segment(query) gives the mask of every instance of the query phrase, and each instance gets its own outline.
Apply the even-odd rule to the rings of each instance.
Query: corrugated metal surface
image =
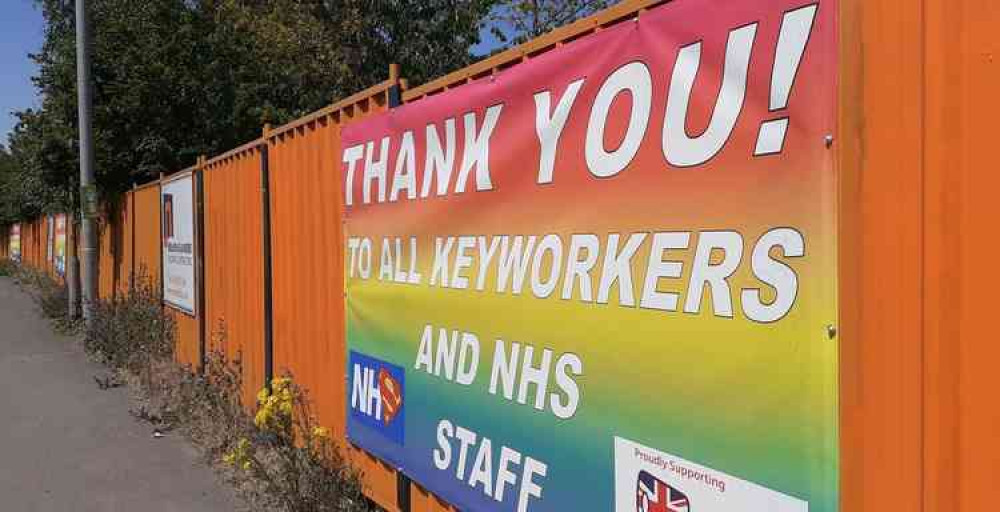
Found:
[[[98,220],[98,296],[104,300],[109,300],[113,298],[116,268],[115,254],[113,250],[114,243],[113,238],[113,233],[115,229],[113,225],[113,220],[109,216],[105,216]]]
[[[276,376],[289,370],[299,383],[309,389],[318,418],[341,438],[345,432],[345,389],[346,347],[344,339],[344,285],[342,213],[339,150],[339,122],[386,110],[388,82],[317,116],[277,130],[268,140],[270,145],[271,225],[272,240],[274,325],[274,367]],[[387,509],[394,510],[396,499],[396,478],[388,467],[365,456],[357,456],[357,460],[366,476],[366,484],[372,499]]]
[[[995,390],[1000,388],[994,297],[1000,278],[985,265],[981,256],[996,251],[997,191],[1000,187],[993,142],[1000,108],[994,94],[1000,87],[1000,41],[995,35],[1000,22],[1000,5],[989,0],[894,2],[841,1],[841,118],[839,151],[842,196],[840,209],[842,341],[842,510],[910,510],[928,512],[977,511],[995,509],[993,472],[1000,463],[1000,408],[996,407]]]
[[[158,286],[161,278],[160,273],[162,243],[160,233],[160,190],[158,182],[154,184],[136,189],[128,193],[132,196],[135,211],[134,224],[135,231],[133,236],[135,253],[133,270],[140,276],[144,271],[149,279]]]
[[[129,284],[131,267],[131,222],[132,218],[131,209],[131,201],[128,195],[122,195],[120,200],[108,206],[99,221],[99,297],[106,300],[111,299],[116,294],[127,292]]]
[[[996,222],[1000,217],[997,196],[1000,186],[996,150],[997,121],[1000,117],[1000,36],[1000,4],[993,0],[946,1],[936,0],[926,6],[926,64],[923,72],[927,82],[925,129],[927,177],[925,188],[925,264],[929,269],[924,295],[924,310],[931,313],[925,323],[925,426],[925,504],[928,511],[945,512],[956,499],[964,512],[996,508],[995,470],[1000,466],[1000,411],[995,394],[1000,387],[1000,372],[996,371],[1000,355],[995,304],[1000,275],[984,264],[983,255],[1000,253]]]
[[[170,307],[165,307],[165,309],[174,319],[176,323],[176,359],[180,364],[188,365],[192,368],[197,368],[200,363],[200,326],[197,318]]]
[[[205,198],[205,214],[206,312],[208,339],[208,350],[223,350],[231,359],[239,356],[242,362],[245,404],[254,405],[256,391],[264,386],[264,336],[263,277],[260,174],[261,156],[260,150],[252,149],[207,164],[204,174]]]

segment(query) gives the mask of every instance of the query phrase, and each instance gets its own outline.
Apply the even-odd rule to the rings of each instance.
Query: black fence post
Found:
[[[411,508],[411,481],[409,477],[397,468],[396,472],[397,482],[397,506],[401,512],[410,512]],[[390,109],[398,107],[402,105],[402,89],[400,77],[400,68],[398,64],[390,64],[389,73],[390,77],[395,83],[391,85],[387,92],[387,104]]]
[[[263,127],[263,136],[260,148],[260,166],[262,250],[263,254],[264,344],[264,372],[265,386],[269,391],[274,376],[273,353],[273,287],[271,233],[270,197],[269,188],[270,173],[269,164],[270,124]]]
[[[204,177],[206,158],[200,157],[195,171],[196,193],[196,235],[197,265],[196,270],[197,290],[197,319],[199,326],[199,372],[204,371],[207,359],[206,346],[206,313],[205,306],[206,302],[205,291],[205,227],[204,214],[205,210]]]

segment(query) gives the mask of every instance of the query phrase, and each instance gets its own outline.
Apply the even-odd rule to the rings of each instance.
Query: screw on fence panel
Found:
[[[264,375],[265,385],[269,390],[273,377],[273,285],[272,262],[270,202],[269,183],[269,137],[271,128],[269,124],[265,124],[263,128],[263,135],[260,150],[261,224],[263,263],[264,332]]]

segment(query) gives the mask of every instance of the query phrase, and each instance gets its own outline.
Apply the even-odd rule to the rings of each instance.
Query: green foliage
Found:
[[[170,357],[173,353],[176,326],[171,316],[164,312],[160,289],[142,270],[132,284],[128,294],[105,301],[101,301],[93,307],[93,318],[86,327],[84,334],[84,347],[91,356],[112,368],[136,373],[147,370],[155,361]]]
[[[479,33],[490,21],[489,16],[498,0],[342,0],[348,11],[355,13],[358,23],[355,27],[345,27],[345,35],[353,53],[348,60],[352,65],[352,74],[364,80],[354,84],[352,91],[375,83],[371,78],[382,74],[386,63],[395,62],[401,65],[403,75],[416,85],[457,70],[471,63],[470,48],[479,43]],[[335,15],[337,10],[331,10],[329,15]]]
[[[491,25],[493,33],[500,41],[510,44],[519,44],[615,4],[617,0],[500,0],[491,15]]]
[[[0,258],[0,277],[13,277],[17,275],[18,269],[18,265],[13,261],[4,258]]]
[[[153,423],[161,431],[179,431],[191,440],[236,489],[238,496],[244,500],[247,510],[265,512],[367,512],[375,510],[364,497],[359,473],[343,455],[327,428],[321,427],[312,411],[308,394],[288,377],[273,379],[270,388],[259,392],[256,414],[250,415],[241,398],[243,394],[242,367],[238,355],[233,360],[217,349],[206,354],[204,367],[197,374],[167,357],[149,355],[153,364],[138,368],[139,372],[119,372],[131,388],[139,406],[132,414]],[[213,346],[226,345],[225,325],[213,335]]]
[[[20,266],[15,276],[20,285],[37,303],[45,317],[53,321],[57,327],[71,327],[67,318],[68,314],[68,292],[64,284],[56,280],[46,272],[34,269],[28,266]]]
[[[108,199],[137,182],[192,165],[198,156],[217,154],[259,136],[262,123],[283,124],[387,78],[389,63],[401,63],[405,75],[416,83],[468,64],[470,51],[495,0],[90,0],[96,175],[101,192]],[[0,223],[8,223],[47,212],[69,210],[78,183],[75,18],[73,3],[62,0],[35,0],[45,18],[45,42],[35,58],[40,70],[34,78],[41,100],[41,108],[19,113],[20,122],[9,140],[10,151],[0,151]]]

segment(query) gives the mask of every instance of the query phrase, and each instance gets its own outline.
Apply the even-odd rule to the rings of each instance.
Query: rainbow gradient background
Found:
[[[463,140],[461,114],[505,104],[489,150],[494,191],[347,207],[347,236],[374,239],[372,279],[348,278],[348,345],[355,350],[406,368],[406,433],[400,470],[463,510],[513,510],[513,498],[500,505],[433,464],[437,422],[444,418],[492,439],[495,459],[502,444],[548,463],[542,498],[528,510],[612,510],[614,495],[614,436],[620,436],[804,500],[813,512],[838,510],[838,345],[826,333],[837,318],[836,178],[833,152],[823,142],[836,123],[836,1],[822,1],[785,111],[769,112],[770,77],[782,13],[804,4],[790,1],[677,0],[643,13],[638,22],[622,23],[533,58],[506,71],[343,128],[343,148],[388,136],[416,130],[418,170],[422,171],[424,126],[455,116],[459,148]],[[608,233],[692,231],[692,249],[668,253],[686,265],[681,280],[662,280],[660,290],[685,291],[699,230],[737,230],[745,237],[743,263],[730,281],[735,319],[714,317],[707,292],[699,315],[561,300],[560,289],[549,299],[535,299],[527,285],[522,295],[497,294],[491,278],[484,292],[429,287],[435,236],[526,235],[595,233],[604,241]],[[732,137],[716,157],[701,167],[680,169],[668,166],[659,148],[667,90],[678,48],[702,40],[702,60],[688,119],[688,133],[697,134],[706,126],[717,96],[728,30],[758,21],[745,105]],[[604,76],[635,59],[645,62],[652,72],[654,93],[651,117],[644,142],[631,165],[614,178],[596,179],[587,172],[583,141],[591,105]],[[579,410],[567,421],[488,393],[495,338],[579,354],[584,363]],[[759,235],[775,227],[793,227],[805,236],[805,257],[784,260],[798,274],[798,297],[789,315],[773,324],[757,324],[745,318],[740,308],[739,288],[763,286],[751,275],[749,255]],[[477,381],[467,388],[413,369],[421,335],[426,324],[476,333],[482,345]],[[570,81],[587,78],[560,141],[553,184],[536,185],[539,148],[534,129],[534,92],[550,88],[554,104]],[[381,238],[417,236],[421,285],[396,284],[376,280]],[[760,122],[786,116],[791,120],[782,154],[762,157],[752,155]],[[604,144],[615,148],[624,133],[631,100],[626,93],[614,104]],[[633,260],[634,293],[639,300],[650,239]],[[364,447],[379,456],[392,448],[371,442]],[[360,164],[354,186],[355,201],[361,197]],[[391,177],[397,147],[392,148],[388,164]],[[465,274],[475,280],[477,263]]]

